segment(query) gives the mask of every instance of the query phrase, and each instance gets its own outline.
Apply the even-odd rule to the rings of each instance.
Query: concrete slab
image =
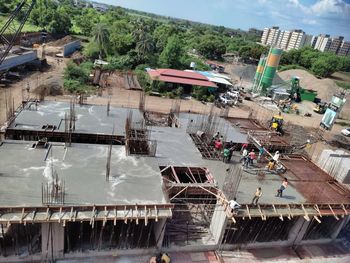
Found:
[[[125,134],[125,121],[129,112],[132,111],[133,121],[136,122],[140,122],[143,118],[142,113],[137,109],[121,108],[111,107],[110,110],[109,116],[107,116],[107,107],[100,105],[79,105],[77,104],[75,108],[77,120],[74,133],[105,134],[112,134],[114,127],[114,134],[124,136]],[[69,114],[70,108],[70,104],[65,102],[43,101],[37,105],[37,110],[36,110],[35,102],[29,102],[23,110],[18,115],[9,127],[10,129],[27,130],[33,130],[44,131],[43,126],[48,124],[57,126],[56,131],[64,132],[65,128],[65,113]]]
[[[11,141],[6,141],[0,147],[0,206],[42,206],[41,191],[42,184],[52,180],[52,169],[57,172],[60,179],[65,181],[66,189],[65,203],[77,205],[92,204],[155,204],[166,203],[162,188],[162,181],[157,161],[153,158],[145,157],[126,156],[124,146],[113,146],[111,161],[111,170],[110,181],[106,182],[105,175],[108,149],[107,145],[74,144],[70,147],[65,148],[63,144],[56,143],[52,145],[51,150],[32,148],[33,142]]]

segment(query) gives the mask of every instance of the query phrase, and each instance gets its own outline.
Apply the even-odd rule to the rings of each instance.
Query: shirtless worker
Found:
[[[262,191],[261,187],[258,187],[252,200],[252,204],[254,204],[256,206],[258,203],[259,198],[262,196]]]

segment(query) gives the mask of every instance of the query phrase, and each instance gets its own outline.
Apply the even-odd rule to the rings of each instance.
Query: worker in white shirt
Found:
[[[233,200],[230,200],[228,203],[231,209],[231,213],[237,213],[238,209],[242,206],[236,201],[236,198],[233,198]]]
[[[273,157],[273,161],[274,159],[277,163],[280,157],[280,155],[279,151],[276,151]]]

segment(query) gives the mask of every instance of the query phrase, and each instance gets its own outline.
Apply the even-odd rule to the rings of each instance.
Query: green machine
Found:
[[[253,90],[262,94],[266,94],[268,88],[272,86],[272,83],[279,64],[280,60],[283,50],[278,48],[270,48],[270,49],[269,53],[267,57],[263,57],[260,59],[258,67],[255,76]]]
[[[313,102],[317,96],[317,92],[310,90],[303,89],[300,85],[300,78],[296,76],[293,76],[291,79],[291,91],[290,91],[292,96],[295,96],[295,93],[297,98],[295,98],[297,102],[304,101],[304,100]]]

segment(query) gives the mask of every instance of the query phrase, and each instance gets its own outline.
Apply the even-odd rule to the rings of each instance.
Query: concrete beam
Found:
[[[291,246],[296,246],[300,244],[304,236],[311,221],[308,221],[303,218],[304,217],[299,217],[296,222],[292,228],[289,232],[288,241]]]
[[[41,225],[42,241],[42,256],[43,260],[48,261],[55,261],[55,260],[63,257],[64,251],[64,228],[62,224],[56,223],[42,223]]]
[[[222,243],[223,235],[224,235],[228,220],[228,219],[223,207],[220,205],[216,205],[212,218],[210,226],[210,230],[212,234],[216,244],[219,245]]]
[[[334,230],[332,234],[332,239],[335,240],[338,236],[340,232],[347,224],[350,220],[350,216],[348,215],[346,216],[344,216],[344,219],[343,217],[334,228]]]
[[[161,218],[163,219],[159,219],[158,222],[154,222],[154,232],[156,243],[157,248],[161,248],[162,246],[163,241],[165,232],[166,224],[166,218]]]

